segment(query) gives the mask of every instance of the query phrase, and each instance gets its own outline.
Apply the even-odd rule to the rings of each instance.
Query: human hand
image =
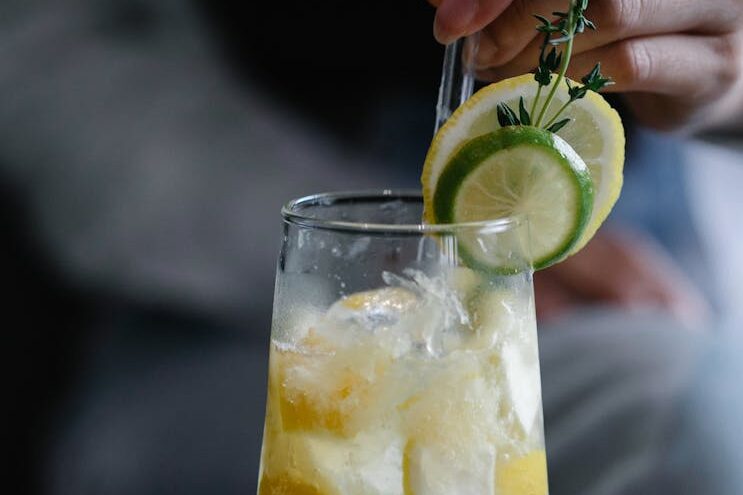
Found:
[[[709,310],[707,303],[699,291],[686,277],[669,256],[660,247],[635,233],[623,232],[600,232],[583,250],[565,261],[535,275],[537,312],[541,320],[547,320],[559,317],[588,306],[616,307],[630,312],[652,309],[664,310],[690,327],[698,327],[705,319]]]
[[[577,79],[589,72],[596,62],[602,62],[602,73],[609,75],[617,83],[604,91],[624,93],[629,108],[643,125],[665,130],[684,128],[691,130],[734,123],[743,113],[743,0],[712,0],[704,2],[687,0],[597,0],[591,2],[585,15],[597,25],[597,31],[588,30],[576,39],[568,76]],[[542,41],[535,28],[537,22],[531,14],[543,14],[565,9],[567,0],[429,0],[437,9],[434,32],[440,42],[449,43],[460,37],[481,31],[480,44],[475,63],[480,77],[485,80],[497,80],[532,71],[535,67]]]

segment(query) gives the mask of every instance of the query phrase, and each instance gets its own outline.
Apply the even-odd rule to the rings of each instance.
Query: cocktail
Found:
[[[548,493],[543,431],[532,274],[526,255],[528,229],[523,219],[515,218],[458,225],[421,226],[422,200],[419,194],[386,192],[377,193],[320,195],[293,201],[284,210],[285,232],[278,273],[271,347],[269,388],[259,494],[385,495],[406,494],[512,495]],[[469,259],[507,259],[509,269],[500,272],[463,265],[460,249],[467,249]]]
[[[614,205],[621,189],[625,139],[619,116],[597,92],[611,82],[602,76],[599,63],[578,83],[565,78],[575,35],[594,26],[584,15],[588,0],[569,0],[567,13],[556,12],[553,20],[539,16],[544,37],[537,72],[505,80],[482,89],[452,114],[439,111],[440,127],[431,145],[422,172],[422,194],[391,192],[316,195],[291,202],[284,209],[285,236],[279,262],[272,332],[268,399],[258,495],[547,495],[548,489],[532,279],[533,270],[549,267],[580,250],[592,237]],[[450,84],[446,77],[463,54],[448,49],[439,107],[468,91],[469,84]]]

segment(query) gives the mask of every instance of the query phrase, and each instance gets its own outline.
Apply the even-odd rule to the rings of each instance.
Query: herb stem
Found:
[[[572,102],[573,101],[569,99],[556,113],[544,126],[546,128],[550,127],[557,119],[563,112]]]
[[[572,54],[575,31],[576,25],[575,26],[574,1],[576,0],[571,0],[571,8],[569,9],[567,27],[568,25],[569,38],[567,41],[564,54],[561,63],[560,71],[552,88],[546,99],[544,104],[536,121],[535,126],[540,127],[545,114],[553,99],[559,86],[565,77]]]
[[[614,82],[601,74],[601,62],[597,63],[589,73],[580,79],[582,84],[572,84],[566,75],[573,53],[575,36],[582,33],[587,29],[596,30],[596,25],[584,16],[590,0],[567,0],[568,8],[567,12],[553,12],[554,21],[542,15],[534,14],[541,24],[536,29],[544,37],[541,47],[538,65],[533,75],[538,86],[530,106],[530,111],[526,109],[525,97],[519,97],[518,114],[505,103],[498,103],[497,116],[501,127],[517,125],[532,126],[556,133],[574,120],[570,118],[560,118],[570,104],[585,97],[590,92],[597,92]],[[567,101],[561,104],[559,100],[555,101],[558,89],[564,81],[567,86]],[[559,107],[553,115],[549,116],[553,103]],[[543,88],[547,88],[547,95],[543,98]],[[563,47],[559,52],[558,47]]]
[[[530,114],[531,116],[535,115],[536,107],[537,109],[538,102],[541,96],[543,86],[542,88],[541,83],[538,87],[536,95],[534,99],[531,107]]]

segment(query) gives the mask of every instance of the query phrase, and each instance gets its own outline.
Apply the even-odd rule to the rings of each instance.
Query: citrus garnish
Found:
[[[558,131],[556,135],[569,144],[587,166],[593,187],[593,205],[590,217],[581,235],[567,253],[572,254],[581,248],[590,240],[609,214],[621,191],[625,138],[622,124],[618,115],[598,93],[588,93],[585,98],[576,101],[565,109],[562,115],[571,119],[571,123]],[[426,204],[425,221],[432,223],[442,223],[434,214],[434,197],[441,177],[450,162],[469,141],[502,128],[497,119],[497,106],[501,101],[516,105],[522,97],[528,101],[536,96],[537,89],[533,83],[532,76],[527,74],[493,84],[482,89],[460,107],[440,130],[434,139],[427,155],[422,176],[424,199]],[[551,105],[556,110],[569,100],[567,87],[558,89]],[[531,226],[532,237],[545,224],[542,222]],[[481,220],[500,218],[484,210]],[[527,126],[509,126],[510,129],[531,128]],[[562,206],[555,203],[555,213]],[[554,244],[560,244],[557,238]]]
[[[625,139],[621,119],[597,91],[612,82],[601,74],[599,64],[578,83],[565,77],[572,50],[573,37],[584,29],[595,27],[583,14],[588,2],[584,0],[571,0],[569,12],[559,14],[556,24],[541,16],[538,30],[545,35],[537,71],[489,85],[478,92],[457,110],[435,136],[426,158],[422,178],[425,207],[425,222],[440,223],[446,220],[437,217],[436,194],[446,194],[438,190],[442,176],[452,174],[448,169],[470,141],[503,128],[529,128],[555,134],[568,143],[587,166],[593,186],[592,208],[586,226],[573,222],[575,240],[565,253],[558,250],[569,241],[565,222],[560,229],[541,230],[551,224],[538,219],[541,209],[559,196],[537,202],[522,202],[521,211],[530,221],[531,236],[539,238],[542,246],[532,245],[534,267],[542,268],[578,251],[590,240],[609,214],[621,191]],[[498,203],[504,198],[497,193],[488,208],[481,208],[481,215],[469,214],[469,220],[495,220],[494,212],[507,213],[508,209]],[[537,173],[552,173],[549,166],[533,164],[540,156],[525,157],[524,164]],[[555,218],[566,216],[562,209],[575,207],[575,197],[566,203],[552,202]],[[494,181],[512,179],[513,175],[490,176],[490,185],[481,184],[485,190],[496,185]],[[497,257],[490,261],[490,268],[502,269],[501,260]],[[551,259],[545,245],[547,240],[555,247]],[[555,49],[560,43],[567,45],[559,54]],[[531,177],[530,182],[540,183],[545,181]],[[501,184],[498,189],[507,189],[508,184]],[[480,168],[469,166],[471,173]],[[458,205],[451,205],[450,210],[456,210]],[[468,165],[459,160],[459,166]],[[535,211],[524,209],[533,206]],[[448,195],[455,201],[457,196]]]
[[[551,265],[565,257],[573,246],[577,243],[589,220],[592,206],[593,190],[587,166],[566,142],[552,133],[534,127],[512,126],[481,136],[466,143],[450,161],[439,177],[433,199],[433,217],[439,223],[456,223],[524,215],[528,216],[530,224],[529,248],[532,265],[538,269]],[[511,268],[513,247],[499,243],[482,247],[483,239],[462,237],[460,249],[463,254],[482,264],[505,269]]]

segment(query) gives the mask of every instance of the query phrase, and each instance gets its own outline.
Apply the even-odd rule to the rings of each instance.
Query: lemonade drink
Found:
[[[386,232],[372,233],[359,224],[354,232],[323,232],[309,244],[305,230],[318,228],[289,224],[280,266],[271,346],[268,401],[261,464],[259,494],[332,495],[547,495],[547,482],[534,303],[530,269],[502,274],[460,266],[446,251],[457,234]],[[379,207],[387,215],[396,208],[413,218],[421,212],[410,212],[410,205],[393,202]],[[512,233],[511,227],[494,233],[477,230],[490,244]],[[298,257],[299,244],[314,251]],[[343,287],[352,286],[368,290],[344,292]],[[335,270],[348,254],[350,264]],[[312,248],[324,244],[323,255]],[[390,253],[399,257],[389,263]],[[323,262],[324,255],[334,262]]]
[[[575,36],[597,27],[586,15],[589,0],[568,0],[566,11],[537,17],[542,41],[536,73],[503,80],[482,89],[449,115],[453,74],[460,74],[456,45],[448,46],[437,122],[441,124],[429,149],[422,174],[423,202],[404,194],[320,195],[296,201],[285,208],[285,236],[279,266],[272,333],[270,376],[259,494],[360,495],[547,495],[547,483],[535,318],[531,276],[533,270],[547,268],[578,252],[595,234],[619,197],[622,183],[625,137],[620,117],[598,93],[613,82],[602,74],[600,61],[578,82],[566,78]]]

